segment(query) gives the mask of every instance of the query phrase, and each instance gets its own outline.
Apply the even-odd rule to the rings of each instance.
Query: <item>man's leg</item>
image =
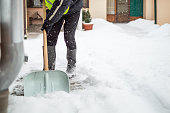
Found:
[[[49,70],[55,70],[55,65],[56,55],[55,46],[57,42],[59,33],[60,33],[60,30],[63,24],[64,19],[62,18],[56,23],[55,23],[49,31],[47,35],[47,42],[48,56],[48,64]]]
[[[71,14],[65,15],[64,19],[65,17],[64,32],[64,37],[67,48],[67,58],[68,62],[67,66],[67,70],[66,70],[68,74],[72,74],[71,76],[75,74],[76,62],[76,47],[77,49],[75,38],[75,33],[77,26],[80,15],[80,12],[76,12]]]

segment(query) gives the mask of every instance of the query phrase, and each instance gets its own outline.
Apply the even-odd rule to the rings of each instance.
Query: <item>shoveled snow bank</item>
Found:
[[[129,22],[127,25],[130,26],[134,26],[132,27],[138,28],[145,32],[145,34],[148,34],[145,36],[152,37],[169,37],[170,35],[170,24],[165,24],[161,26],[156,24],[154,24],[154,21],[142,19],[137,19],[137,20]]]
[[[113,89],[108,87],[102,86],[97,86],[89,88],[81,91],[70,92],[72,93],[68,94],[64,92],[56,92],[52,94],[46,95],[42,97],[14,97],[10,97],[9,109],[9,113],[144,113],[142,112],[149,113],[165,113],[165,111],[161,111],[159,110],[161,106],[154,106],[145,98],[139,95],[136,95],[128,91],[124,91],[120,89]]]
[[[74,113],[170,113],[170,68],[170,37],[165,37],[159,33],[159,37],[155,38],[151,38],[146,34],[154,30],[160,27],[152,23],[154,22],[141,19],[135,21],[128,24],[121,24],[121,27],[116,24],[110,23],[101,19],[97,19],[93,21],[94,23],[94,29],[90,31],[76,31],[77,51],[77,76],[87,76],[87,79],[83,83],[84,89],[72,91],[69,94],[64,92],[56,92],[47,95],[36,97],[32,97],[10,96],[9,101],[9,113]],[[29,72],[42,70],[42,42],[42,34],[32,39],[25,40],[25,50],[29,57],[29,62],[25,63],[18,77],[25,77]],[[66,49],[63,36],[65,34],[61,33],[56,47],[57,55],[57,60],[56,65],[57,69],[65,71],[67,62],[66,61]],[[134,33],[130,26],[138,28],[141,26],[137,33],[143,33],[143,39]],[[18,84],[23,84],[16,81],[11,85],[10,92]],[[132,32],[127,33],[123,26],[126,26],[127,30]],[[146,33],[146,28],[149,28]]]
[[[133,26],[137,28],[141,28],[142,29],[145,31],[151,32],[149,31],[156,30],[154,29],[161,27],[159,25],[155,25],[154,22],[154,21],[142,19],[137,19],[137,20],[129,22],[128,25]]]
[[[170,24],[165,24],[160,27],[150,32],[148,35],[149,36],[163,37],[170,37]]]

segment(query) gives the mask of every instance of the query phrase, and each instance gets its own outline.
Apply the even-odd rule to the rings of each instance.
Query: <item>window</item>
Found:
[[[42,2],[41,4],[40,0],[27,0],[27,6],[30,7],[42,7]]]
[[[83,8],[89,8],[89,0],[83,0]]]
[[[107,0],[107,14],[115,14],[115,1],[113,0]]]
[[[34,6],[42,6],[41,2],[39,1],[41,0],[34,0]]]

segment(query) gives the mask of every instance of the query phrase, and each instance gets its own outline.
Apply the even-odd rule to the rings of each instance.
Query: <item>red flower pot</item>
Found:
[[[83,23],[83,29],[86,30],[92,30],[93,28],[93,24],[87,23]]]

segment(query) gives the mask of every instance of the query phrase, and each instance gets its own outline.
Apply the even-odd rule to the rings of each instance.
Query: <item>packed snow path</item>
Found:
[[[141,19],[135,21],[127,24],[113,24],[97,18],[94,22],[94,29],[90,31],[76,31],[76,38],[78,50],[77,53],[77,74],[79,75],[78,79],[86,78],[84,82],[82,82],[83,89],[73,90],[68,94],[64,92],[57,92],[40,97],[36,97],[10,96],[9,101],[9,113],[170,113],[170,40],[170,25],[167,24],[162,26],[154,25],[153,22]],[[25,63],[16,81],[10,87],[10,92],[13,93],[13,88],[17,89],[18,93],[22,93],[22,80],[17,81],[20,78],[22,78],[32,71],[37,71],[42,70],[42,34],[33,39],[29,39],[25,41],[25,51],[29,58],[29,62]],[[57,69],[65,71],[66,65],[66,48],[63,37],[63,33],[60,33],[58,43],[56,47],[57,51],[57,60],[56,65]]]

